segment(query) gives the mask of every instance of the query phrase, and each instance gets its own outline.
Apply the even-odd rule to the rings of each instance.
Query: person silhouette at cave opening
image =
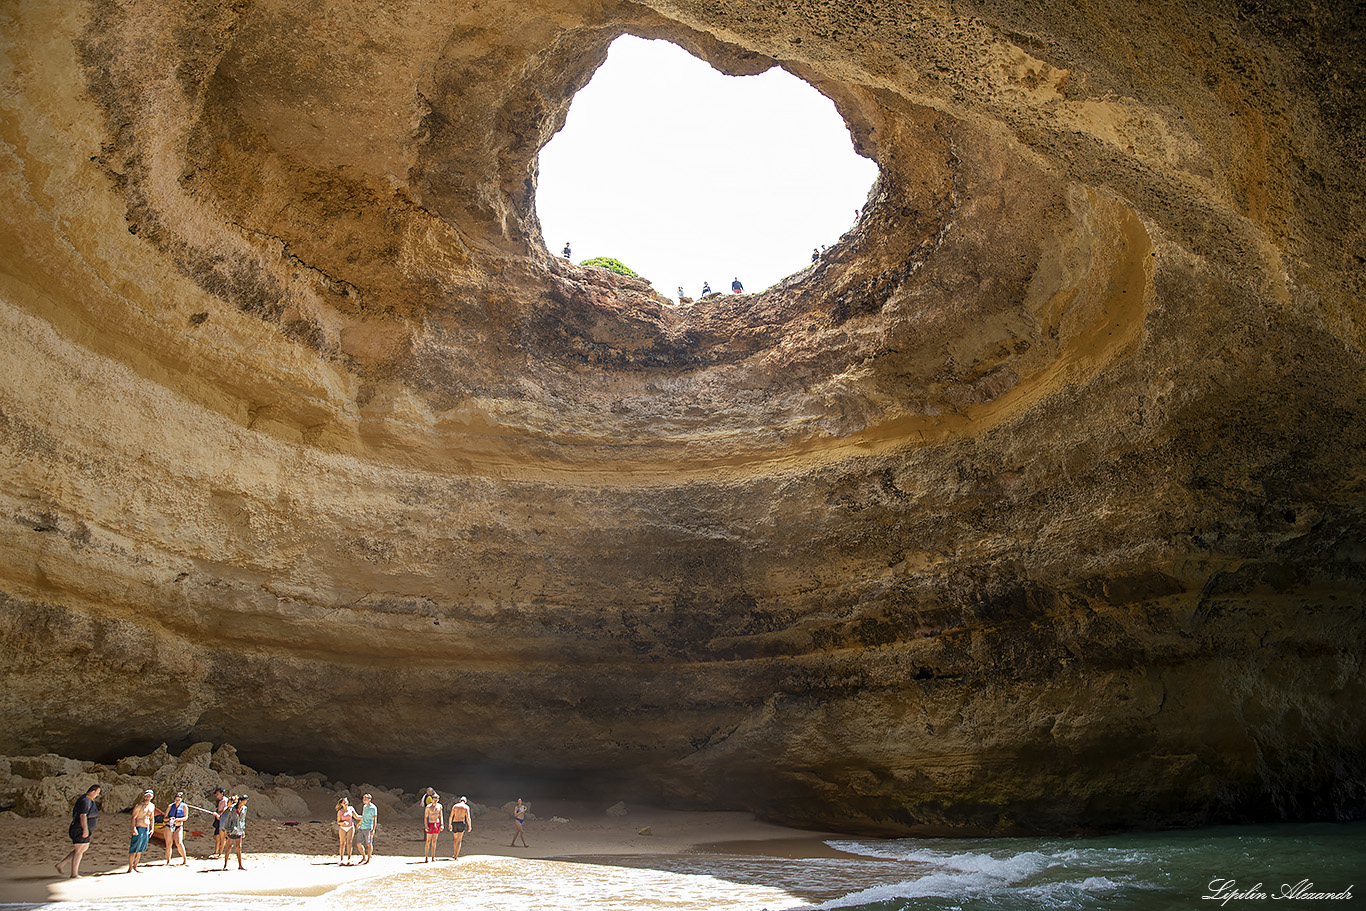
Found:
[[[763,288],[810,265],[807,251],[823,243],[834,244],[849,228],[848,211],[864,207],[879,169],[855,152],[849,129],[831,101],[808,84],[776,66],[757,76],[728,77],[670,42],[618,37],[591,82],[574,96],[564,128],[540,151],[536,206],[544,237],[573,237],[582,256],[615,258],[649,281],[666,297],[716,271],[744,272],[753,287]]]

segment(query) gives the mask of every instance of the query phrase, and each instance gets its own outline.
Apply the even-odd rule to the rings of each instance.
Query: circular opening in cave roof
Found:
[[[835,244],[851,226],[879,172],[876,164],[855,153],[849,130],[832,102],[807,83],[777,67],[757,76],[727,77],[672,43],[624,36],[613,42],[607,59],[584,89],[576,94],[564,128],[540,153],[537,208],[546,243],[558,255],[568,241],[575,262],[597,257],[613,257],[652,282],[658,291],[673,298],[681,285],[688,297],[697,297],[705,280],[715,292],[727,292],[738,275],[748,292],[757,292],[811,265],[813,250]]]

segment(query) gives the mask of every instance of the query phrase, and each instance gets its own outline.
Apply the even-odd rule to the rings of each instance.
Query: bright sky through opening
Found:
[[[714,291],[728,292],[736,275],[753,294],[810,265],[813,247],[832,245],[850,228],[877,174],[876,164],[854,153],[848,129],[831,101],[803,81],[776,67],[758,76],[727,77],[671,43],[624,36],[612,43],[608,58],[585,88],[575,94],[565,127],[541,152],[537,207],[547,246],[556,256],[569,241],[574,262],[600,256],[616,257],[673,299],[680,284],[693,299],[707,280]]]

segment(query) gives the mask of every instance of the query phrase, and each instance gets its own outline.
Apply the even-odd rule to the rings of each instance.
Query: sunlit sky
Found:
[[[671,43],[624,36],[616,41],[592,81],[574,97],[565,127],[541,152],[537,205],[547,246],[556,256],[569,241],[575,263],[597,256],[615,257],[650,281],[662,293],[676,298],[679,284],[694,298],[706,280],[714,291],[728,292],[735,276],[754,294],[810,264],[813,247],[834,244],[851,226],[878,172],[875,163],[854,154],[848,130],[832,103],[806,83],[776,67],[758,76],[727,77]]]

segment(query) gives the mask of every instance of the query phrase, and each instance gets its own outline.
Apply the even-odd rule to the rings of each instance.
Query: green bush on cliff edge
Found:
[[[597,257],[585,260],[580,265],[601,267],[622,275],[630,277],[640,277],[635,272],[615,258],[607,257]]]

